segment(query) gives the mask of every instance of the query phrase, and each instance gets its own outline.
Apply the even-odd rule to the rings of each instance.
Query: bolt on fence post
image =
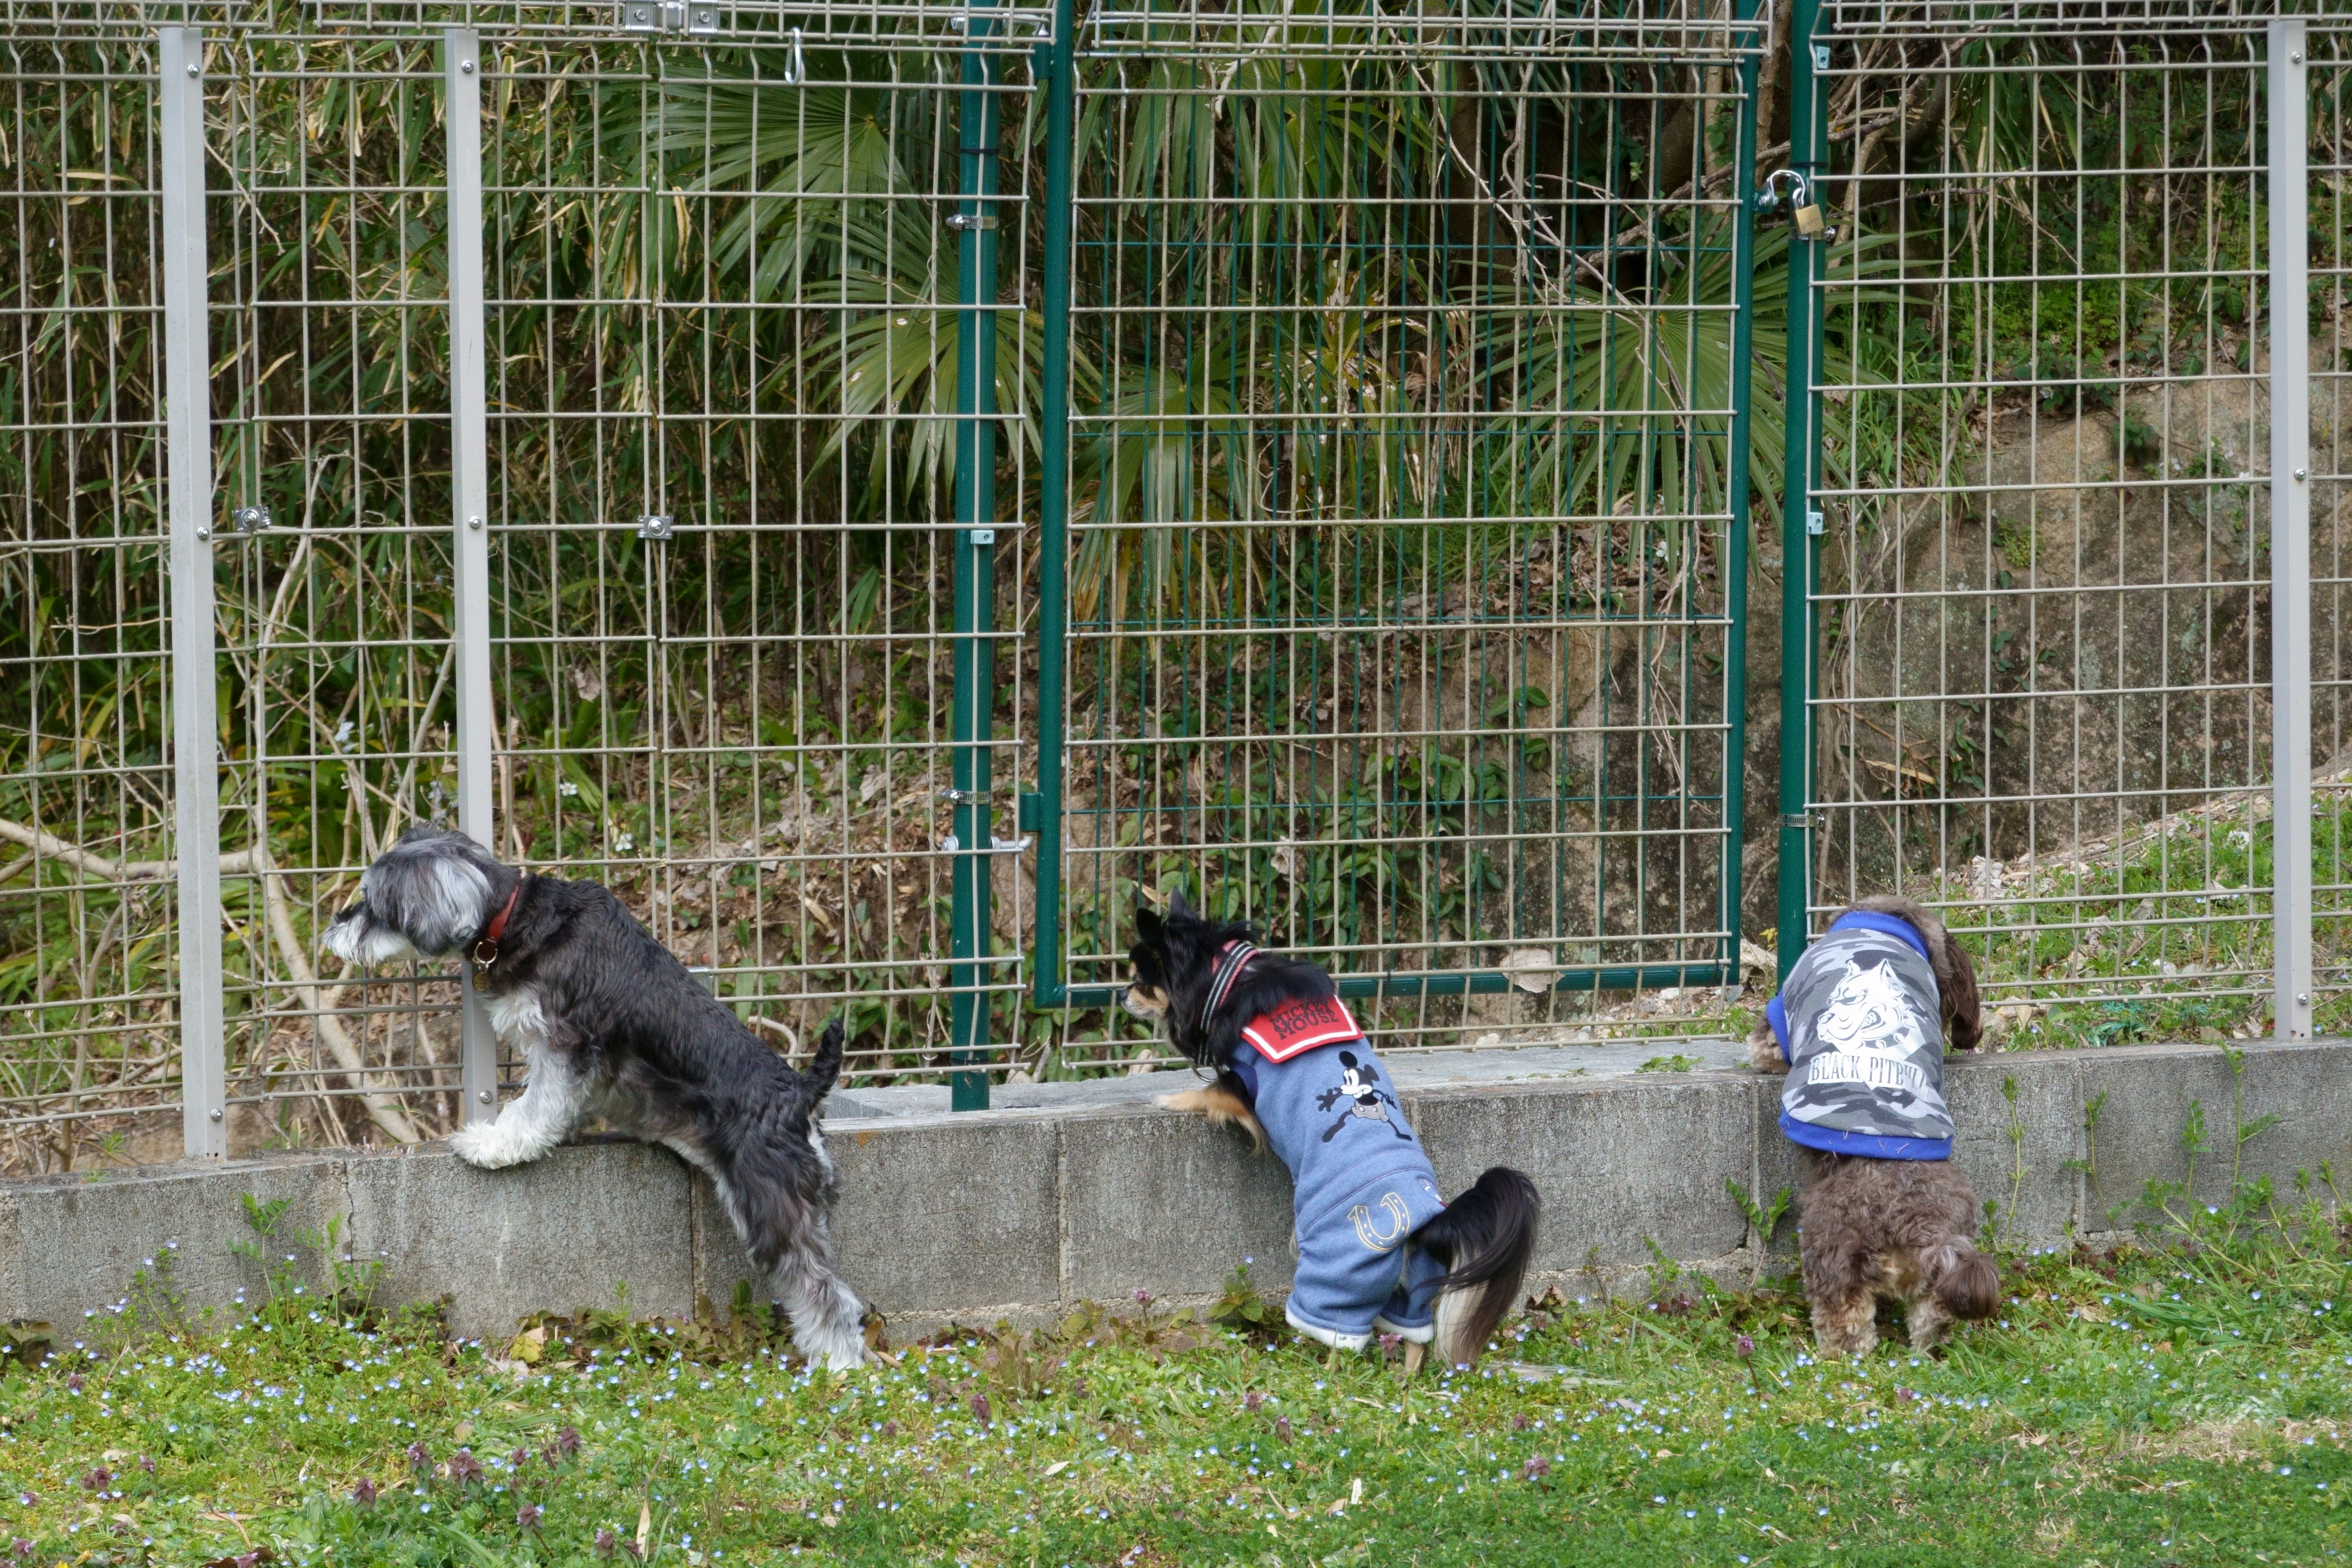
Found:
[[[993,693],[993,603],[997,222],[995,195],[998,119],[992,59],[986,46],[994,27],[988,5],[981,4],[968,14],[960,102],[959,288],[954,558],[954,699],[952,718],[955,847],[951,859],[950,1065],[950,1110],[985,1110],[990,1100],[986,1047],[990,1037],[991,876],[993,850],[989,742]]]
[[[2309,1040],[2313,1026],[2311,800],[2310,546],[2306,22],[2297,17],[2269,21],[2267,91],[2270,318],[2271,515],[2275,1035],[2280,1041]]]
[[[1037,634],[1037,813],[1034,828],[1038,854],[1034,906],[1034,1003],[1040,1007],[1059,1007],[1067,1002],[1061,930],[1062,815],[1067,616],[1069,315],[1072,302],[1071,220],[1074,88],[1074,0],[1056,0],[1052,45],[1036,52],[1046,90],[1046,149],[1044,228],[1039,576]]]
[[[162,211],[173,701],[179,934],[179,984],[184,1152],[189,1158],[221,1158],[226,1155],[225,1012],[220,871],[212,470],[202,36],[194,27],[160,28],[158,173]]]
[[[1817,567],[1809,519],[1818,473],[1816,354],[1821,331],[1819,303],[1813,289],[1815,241],[1792,231],[1788,247],[1788,369],[1785,380],[1780,761],[1777,934],[1779,977],[1784,981],[1809,943],[1811,837],[1810,823],[1813,719],[1811,710],[1814,654],[1813,595]],[[1819,201],[1826,129],[1826,104],[1815,79],[1812,51],[1821,0],[1793,0],[1790,70],[1790,165],[1807,179],[1811,200]]]
[[[447,28],[443,35],[449,286],[453,529],[451,545],[455,595],[457,803],[458,828],[487,848],[495,848],[492,814],[495,730],[492,710],[488,521],[487,375],[479,35],[470,28]],[[498,1063],[495,1034],[475,986],[461,984],[461,1121],[467,1124],[493,1117],[497,1110]]]

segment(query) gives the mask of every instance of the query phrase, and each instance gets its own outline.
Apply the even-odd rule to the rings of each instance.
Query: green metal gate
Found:
[[[1754,79],[1763,29],[1743,8],[1623,5],[1569,16],[1467,5],[1390,16],[1376,5],[1220,6],[1102,5],[1079,21],[1049,83],[1050,134],[1072,127],[1045,260],[1048,342],[1047,437],[1067,396],[1067,449],[1047,451],[1044,494],[1035,1002],[1083,1009],[1110,999],[1137,904],[1181,892],[1330,967],[1398,1045],[1467,1043],[1479,1023],[1590,1023],[1605,992],[1737,985],[1742,776]],[[1064,1065],[1134,1058],[1114,1026],[1065,1034]]]

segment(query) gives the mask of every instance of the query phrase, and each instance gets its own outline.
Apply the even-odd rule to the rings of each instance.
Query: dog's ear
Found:
[[[1139,906],[1135,916],[1139,942],[1156,943],[1161,939],[1163,928],[1160,917],[1150,906]]]
[[[1943,962],[1936,965],[1941,1005],[1946,1022],[1946,1047],[1952,1049],[1972,1051],[1979,1045],[1982,1032],[1979,992],[1968,954],[1947,927],[1941,932],[1940,951]]]
[[[1197,913],[1180,889],[1171,892],[1168,901],[1171,920],[1194,918]]]

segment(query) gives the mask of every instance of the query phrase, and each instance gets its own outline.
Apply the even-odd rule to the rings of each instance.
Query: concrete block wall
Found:
[[[0,1319],[42,1319],[68,1328],[121,1298],[142,1263],[173,1240],[178,1281],[190,1305],[225,1307],[260,1284],[257,1266],[228,1250],[246,1233],[241,1195],[290,1200],[281,1237],[341,1219],[357,1254],[384,1260],[383,1300],[449,1299],[452,1326],[461,1336],[498,1339],[526,1311],[613,1304],[624,1280],[633,1311],[686,1314],[700,1297],[725,1303],[750,1266],[704,1182],[665,1150],[609,1142],[570,1147],[519,1171],[478,1173],[436,1145],[402,1152],[347,1152],[0,1184]],[[835,1226],[842,1271],[902,1336],[948,1321],[1048,1321],[1087,1300],[1127,1301],[1139,1288],[1171,1303],[1213,1296],[1245,1256],[1260,1286],[1279,1292],[1290,1279],[1288,1179],[1233,1131],[1139,1104],[834,1121],[826,1135],[844,1183]],[[1733,1180],[1765,1202],[1797,1178],[1796,1156],[1776,1127],[1779,1080],[1727,1071],[1437,1087],[1403,1095],[1450,1193],[1495,1163],[1528,1172],[1547,1203],[1538,1277],[1586,1291],[1640,1279],[1651,1248],[1720,1279],[1750,1278],[1767,1262],[1724,1185]],[[2236,1094],[2246,1123],[2273,1111],[2283,1120],[2245,1146],[2243,1173],[2289,1184],[2327,1162],[2352,1175],[2352,1048],[2252,1045],[2238,1085],[2217,1048],[2168,1046],[2006,1055],[1950,1064],[1947,1083],[1961,1131],[1956,1154],[2022,1243],[2107,1232],[2111,1208],[2137,1197],[2147,1181],[2189,1178],[2182,1132],[2192,1100],[2203,1104],[2210,1147],[2194,1173],[2200,1202],[2226,1196]],[[2085,1106],[2105,1094],[2095,1138],[2085,1130]]]

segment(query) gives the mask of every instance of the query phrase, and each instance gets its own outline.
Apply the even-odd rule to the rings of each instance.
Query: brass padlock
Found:
[[[1825,218],[1823,210],[1819,205],[1805,205],[1795,208],[1793,214],[1794,228],[1800,237],[1809,239],[1820,238],[1825,232]]]

